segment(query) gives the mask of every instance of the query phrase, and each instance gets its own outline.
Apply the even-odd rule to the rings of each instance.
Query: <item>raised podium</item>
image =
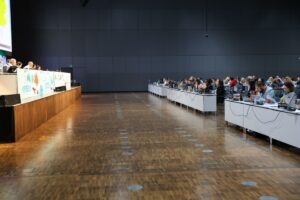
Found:
[[[51,118],[76,101],[81,95],[81,87],[75,87],[71,88],[71,73],[34,70],[18,69],[16,74],[0,74],[0,95],[5,102],[5,104],[0,105],[0,142],[14,142],[18,140],[29,132],[33,130]],[[19,101],[14,101],[13,96],[19,97]],[[62,91],[58,91],[58,88],[65,88]],[[7,102],[11,100],[13,102]]]

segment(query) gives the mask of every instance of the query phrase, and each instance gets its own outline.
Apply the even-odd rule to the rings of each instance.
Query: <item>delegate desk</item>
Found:
[[[268,136],[271,143],[273,138],[274,139],[287,144],[300,148],[300,111],[288,111],[284,109],[279,108],[273,105],[255,105],[251,103],[239,101],[225,100],[225,121],[256,132]]]
[[[161,85],[149,84],[148,85],[148,92],[149,92],[156,95],[163,97],[166,97],[167,95],[167,88]]]
[[[176,89],[171,88],[167,88],[167,99],[171,101],[176,102],[202,112],[216,112],[216,94],[202,94],[191,92],[184,91]]]

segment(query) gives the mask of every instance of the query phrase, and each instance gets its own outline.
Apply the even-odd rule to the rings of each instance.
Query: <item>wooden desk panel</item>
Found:
[[[20,104],[10,107],[6,107],[0,108],[1,118],[6,119],[0,125],[0,140],[3,141],[15,142],[28,133],[41,125],[73,103],[81,96],[81,87],[77,87],[70,90],[53,95],[26,103]]]

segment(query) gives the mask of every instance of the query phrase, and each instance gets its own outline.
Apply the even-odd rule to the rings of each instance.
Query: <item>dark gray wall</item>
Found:
[[[278,75],[300,75],[300,5],[297,1],[287,0],[278,1],[274,0],[206,0],[92,0],[84,9],[80,4],[80,0],[23,1],[19,0],[13,0],[13,55],[26,61],[29,57],[46,68],[53,69],[73,65],[75,79],[82,83],[84,91],[139,91],[146,90],[148,80],[154,80],[163,77],[170,77],[176,79],[191,75],[210,77],[239,76],[253,74],[261,76]],[[208,37],[204,37],[207,31]]]

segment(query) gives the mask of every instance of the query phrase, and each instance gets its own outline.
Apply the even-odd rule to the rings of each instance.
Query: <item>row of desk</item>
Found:
[[[150,84],[148,84],[148,92],[152,93],[153,94],[157,95],[161,97],[167,97],[167,89],[169,88],[160,85]]]
[[[300,148],[300,111],[289,111],[277,107],[277,105],[254,105],[253,103],[238,101],[226,100],[224,105],[225,121],[239,126],[246,129],[268,136],[272,144],[272,138],[295,147]],[[170,88],[159,85],[149,84],[148,89],[149,92],[162,97],[166,97],[168,100],[179,103],[203,112],[216,112],[216,95],[212,94],[199,94]]]
[[[279,108],[275,105],[255,105],[252,103],[239,101],[225,100],[225,121],[239,126],[246,129],[268,136],[270,139],[271,144],[273,138],[279,141],[290,145],[295,147],[300,148],[300,111],[288,111],[284,109]]]
[[[165,87],[160,85],[150,84],[148,86],[148,90],[149,92],[162,97],[166,97],[169,100],[173,102],[179,103],[181,104],[189,107],[202,112],[216,112],[216,94],[202,94],[191,92],[184,91],[176,89]]]

